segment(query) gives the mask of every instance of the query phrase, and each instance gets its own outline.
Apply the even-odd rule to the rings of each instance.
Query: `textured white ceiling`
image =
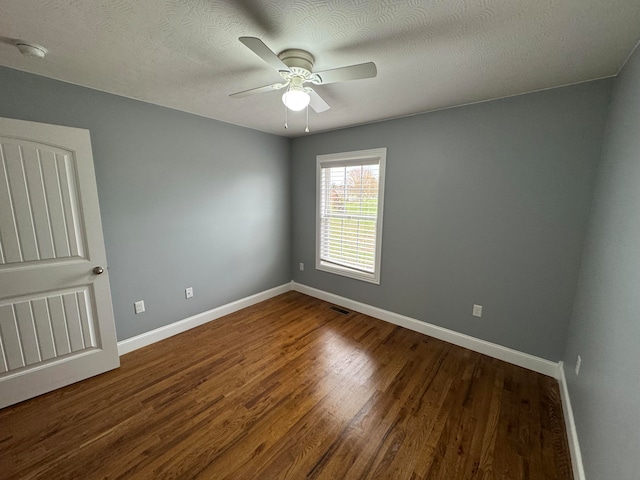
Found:
[[[3,0],[0,4],[0,65],[6,66],[276,134],[290,136],[303,135],[305,113],[289,114],[289,130],[284,129],[284,108],[278,91],[234,100],[229,94],[279,81],[279,75],[237,40],[241,36],[258,36],[276,53],[288,48],[303,48],[316,56],[315,71],[372,61],[378,66],[377,78],[316,87],[332,109],[320,114],[309,112],[312,133],[615,75],[640,39],[640,0],[352,0],[346,1],[164,0]],[[9,42],[9,37],[32,41],[47,47],[50,52],[44,60],[25,58]]]

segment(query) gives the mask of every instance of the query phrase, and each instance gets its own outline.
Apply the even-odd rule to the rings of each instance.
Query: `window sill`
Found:
[[[379,272],[367,273],[323,261],[316,262],[316,269],[322,271],[335,274],[378,285],[380,284]]]

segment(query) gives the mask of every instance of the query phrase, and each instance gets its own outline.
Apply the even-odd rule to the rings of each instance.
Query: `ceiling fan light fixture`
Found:
[[[302,89],[293,88],[288,90],[283,94],[282,99],[283,102],[287,108],[293,111],[301,111],[309,105],[310,101],[310,95]]]

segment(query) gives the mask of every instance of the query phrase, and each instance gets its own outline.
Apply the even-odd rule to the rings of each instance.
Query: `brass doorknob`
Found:
[[[93,268],[92,272],[97,275],[103,274],[104,270],[101,266],[97,266]]]

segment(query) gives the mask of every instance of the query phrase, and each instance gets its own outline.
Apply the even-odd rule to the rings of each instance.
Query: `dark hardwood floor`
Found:
[[[122,357],[122,368],[0,411],[0,478],[19,479],[177,478],[228,479],[520,479],[569,480],[571,471],[557,382],[550,378],[357,313],[341,314],[324,302],[292,291],[280,296]]]

